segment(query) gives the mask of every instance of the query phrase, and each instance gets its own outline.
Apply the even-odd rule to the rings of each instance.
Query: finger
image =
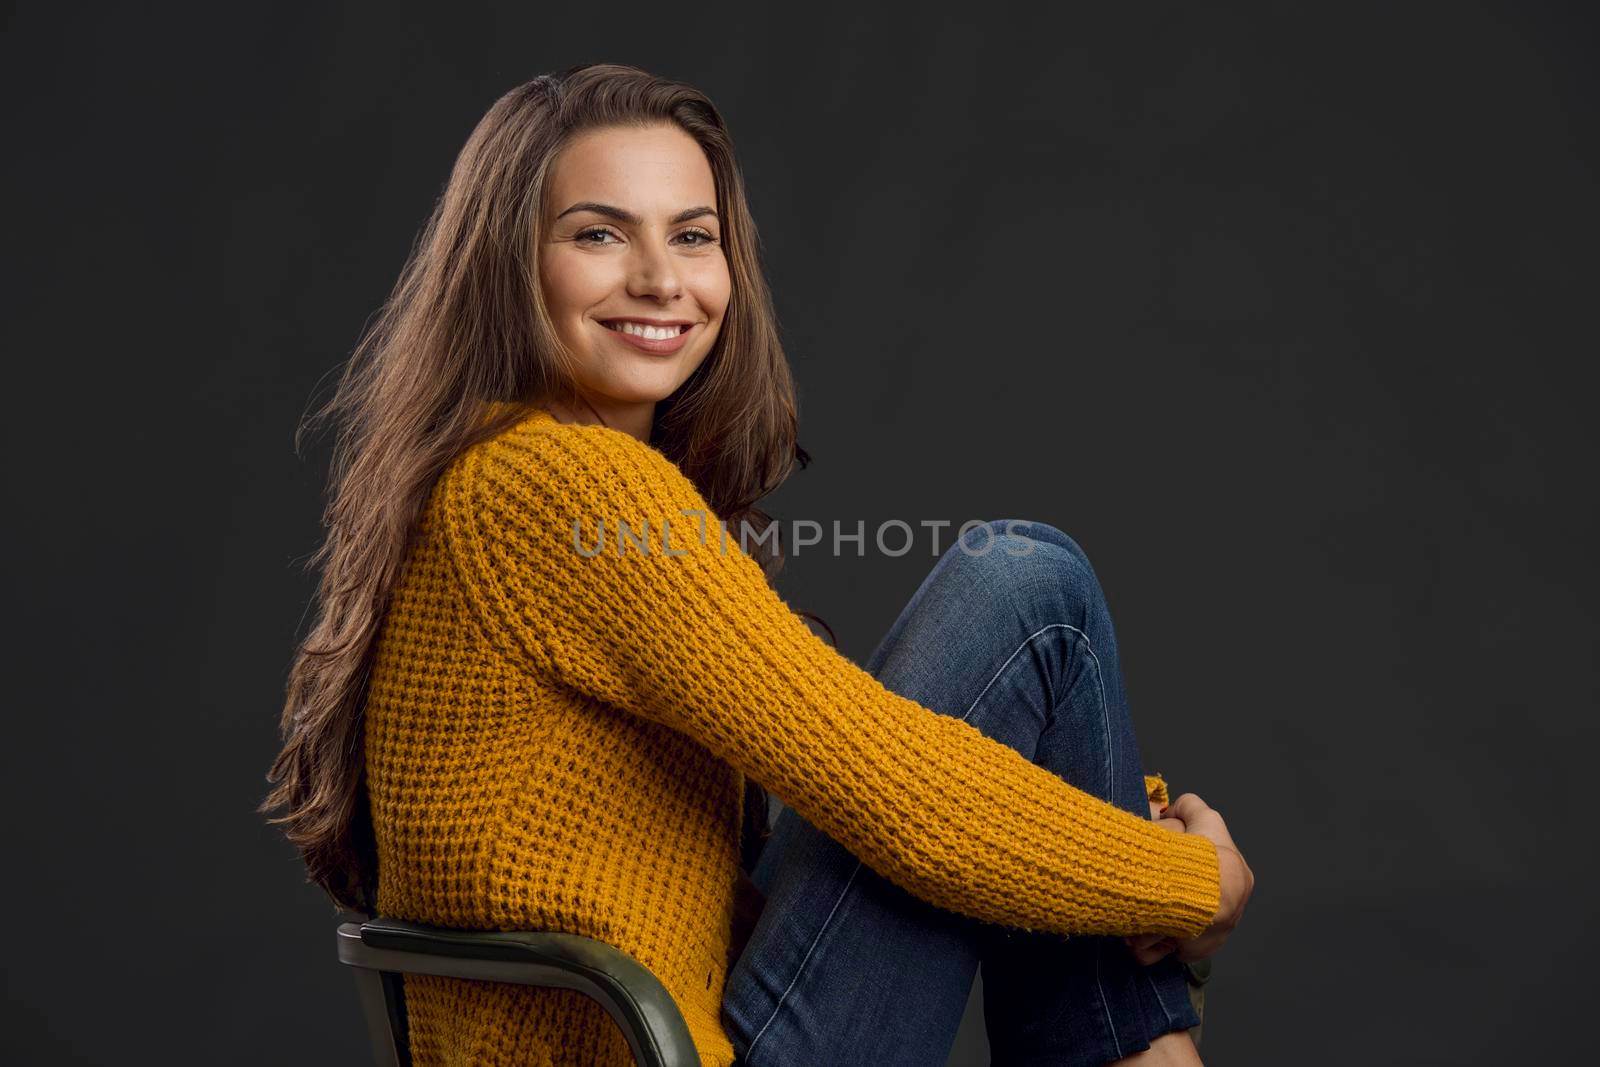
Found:
[[[1166,939],[1166,935],[1156,934],[1142,934],[1129,936],[1124,938],[1129,947],[1137,952],[1147,949],[1158,944]]]
[[[1178,958],[1186,962],[1192,962],[1212,956],[1220,946],[1221,939],[1208,935],[1202,935],[1196,938],[1184,941],[1178,944],[1175,950]]]
[[[1186,824],[1191,823],[1198,817],[1211,809],[1198,795],[1191,793],[1185,793],[1177,798],[1169,807],[1167,814],[1183,820]]]
[[[1152,820],[1159,820],[1165,811],[1167,806],[1157,801],[1151,800],[1149,806]]]
[[[1180,819],[1169,817],[1159,818],[1156,823],[1157,825],[1172,831],[1180,833],[1187,833],[1187,824]]]
[[[1154,944],[1134,950],[1134,956],[1138,963],[1144,966],[1148,966],[1157,962],[1172,952],[1176,949],[1176,942],[1169,938],[1162,938]]]

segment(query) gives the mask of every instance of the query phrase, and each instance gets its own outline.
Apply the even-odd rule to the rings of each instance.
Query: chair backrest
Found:
[[[700,1059],[675,1001],[656,977],[620,949],[586,937],[558,932],[469,931],[378,919],[363,923],[343,923],[337,930],[338,959],[353,968],[378,1067],[410,1067],[400,974],[421,974],[577,990],[597,1000],[616,1021],[641,1067],[698,1067]]]

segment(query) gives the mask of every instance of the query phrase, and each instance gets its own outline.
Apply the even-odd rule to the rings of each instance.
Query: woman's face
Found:
[[[608,424],[647,440],[657,402],[675,391],[701,363],[716,341],[730,297],[730,275],[721,243],[723,234],[711,168],[700,146],[676,125],[607,128],[581,133],[558,153],[548,177],[544,244],[539,253],[541,287],[558,336],[576,357],[579,390]]]

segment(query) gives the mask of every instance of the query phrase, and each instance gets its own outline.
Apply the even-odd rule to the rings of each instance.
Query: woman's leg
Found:
[[[1095,1047],[1120,1058],[1139,1051],[1160,1034],[1197,1025],[1180,963],[1172,956],[1150,967],[1139,967],[1120,938],[1086,937],[1069,939],[1032,935],[1001,929],[987,940],[983,957],[985,1022],[995,1063],[1058,1062],[1063,1050]],[[1081,670],[1041,734],[1031,758],[1076,786],[1137,814],[1149,814],[1144,775],[1124,688],[1117,643],[1105,598],[1085,553],[1067,535],[1049,525],[1037,525],[1026,533],[1065,552],[1079,616],[1070,620]]]
[[[727,982],[723,1019],[745,1064],[942,1064],[948,1054],[980,960],[985,965],[985,1019],[996,1063],[1106,1064],[1146,1048],[1155,1035],[1195,1025],[1181,971],[1172,959],[1141,969],[1118,938],[1060,938],[1011,930],[934,908],[886,881],[790,810],[784,810],[753,877],[768,896],[766,909]],[[1148,814],[1139,759],[1123,691],[1109,612],[1089,561],[1071,538],[1047,525],[1002,520],[974,530],[941,556],[866,665],[889,688],[940,713],[957,716],[1079,787],[1142,815]]]

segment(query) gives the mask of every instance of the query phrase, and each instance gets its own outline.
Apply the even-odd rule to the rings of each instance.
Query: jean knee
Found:
[[[1090,560],[1078,542],[1055,526],[1031,520],[1003,519],[965,524],[939,564],[943,567],[954,566],[973,573],[974,580],[1001,598],[1040,597],[1056,601],[1064,594],[1074,605],[1073,616],[1103,606],[1106,598]]]
[[[1034,520],[1014,519],[989,520],[985,525],[996,535],[1023,537],[1042,544],[1054,545],[1068,554],[1081,566],[1092,573],[1088,555],[1077,541],[1054,525]]]
[[[973,555],[987,555],[988,548],[996,538],[1016,538],[1049,540],[1053,537],[1066,538],[1065,534],[1048,524],[1023,519],[1012,518],[983,521],[975,520],[964,523],[957,531],[956,538],[948,551],[964,550]]]
[[[1052,525],[1017,520],[972,524],[941,561],[934,600],[960,630],[973,635],[969,660],[982,683],[974,691],[1005,695],[982,704],[980,729],[1045,766],[1079,788],[1124,807],[1144,794],[1138,767],[1126,764],[1125,752],[1137,761],[1121,685],[1114,631],[1105,597],[1086,555],[1076,541]]]

